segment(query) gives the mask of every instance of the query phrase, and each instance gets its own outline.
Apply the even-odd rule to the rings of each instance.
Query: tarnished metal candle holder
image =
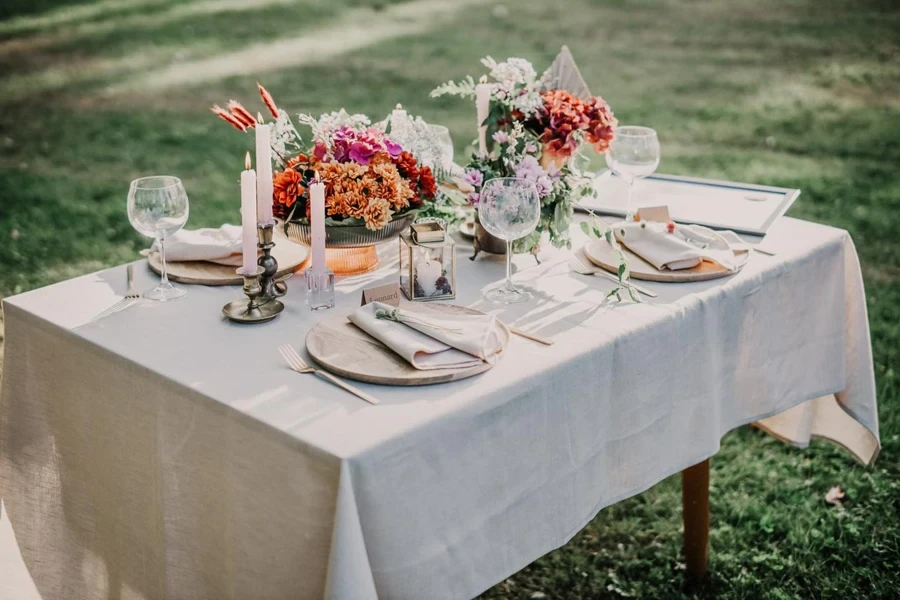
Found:
[[[265,299],[262,295],[263,289],[261,283],[261,278],[265,268],[261,266],[257,266],[256,271],[248,274],[240,268],[235,271],[243,278],[243,290],[247,298],[233,301],[225,305],[222,310],[224,315],[233,322],[245,324],[261,323],[270,321],[283,311],[284,305],[278,300],[274,298]]]
[[[278,264],[271,252],[275,245],[273,238],[275,221],[258,224],[258,247],[263,253],[258,260],[258,264],[263,270],[259,280],[262,291],[260,298],[261,303],[286,295],[287,286],[284,281],[276,282],[275,277],[278,271]]]

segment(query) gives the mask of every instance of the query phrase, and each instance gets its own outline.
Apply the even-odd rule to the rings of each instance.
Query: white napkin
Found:
[[[496,318],[491,315],[457,315],[417,312],[411,309],[398,309],[386,304],[375,302],[361,307],[348,317],[352,323],[390,348],[417,369],[424,370],[471,367],[486,362],[494,363],[503,349],[503,341]],[[378,309],[400,311],[400,315],[417,318],[453,331],[445,331],[417,323],[399,322],[377,318],[375,314]]]
[[[702,226],[676,224],[674,232],[669,233],[666,223],[644,221],[620,223],[614,226],[615,238],[630,250],[660,270],[677,270],[694,268],[704,260],[716,263],[727,269],[734,271],[741,265],[734,253],[747,251],[747,245],[732,231],[718,232]]]
[[[240,266],[242,259],[241,252],[242,230],[240,226],[226,224],[218,228],[209,228],[193,230],[181,230],[166,238],[165,244],[167,261],[204,261],[233,266]],[[158,252],[158,245],[155,241],[150,252]]]

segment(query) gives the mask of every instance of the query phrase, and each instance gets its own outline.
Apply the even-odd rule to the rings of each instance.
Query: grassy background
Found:
[[[169,172],[182,176],[192,200],[191,226],[213,226],[238,219],[237,179],[243,154],[253,143],[211,117],[207,106],[234,97],[256,108],[254,81],[261,80],[284,107],[316,113],[340,107],[383,116],[399,101],[413,112],[450,126],[460,154],[473,136],[473,109],[454,99],[430,100],[426,93],[443,80],[479,72],[480,56],[524,56],[544,66],[564,42],[570,46],[591,86],[611,103],[620,122],[648,124],[659,131],[664,154],[660,171],[802,188],[791,215],[849,229],[861,256],[868,297],[884,449],[876,467],[865,470],[841,452],[818,442],[807,450],[792,449],[748,428],[729,434],[713,463],[711,576],[696,590],[682,586],[679,479],[673,477],[639,496],[605,510],[572,541],[484,594],[486,598],[797,598],[896,597],[900,567],[900,405],[897,364],[900,347],[900,73],[900,11],[892,1],[814,0],[747,0],[698,2],[649,0],[527,0],[507,2],[316,0],[101,0],[88,4],[59,0],[7,0],[0,7],[0,295],[9,295],[135,258],[145,243],[130,227],[123,209],[128,182],[138,175]],[[832,485],[842,485],[850,499],[841,507],[827,507],[822,498]]]

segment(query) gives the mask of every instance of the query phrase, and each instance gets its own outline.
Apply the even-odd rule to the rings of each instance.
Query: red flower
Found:
[[[541,95],[544,101],[544,116],[536,123],[541,130],[540,139],[550,154],[560,157],[570,157],[578,148],[578,140],[575,134],[579,131],[585,132],[587,141],[595,146],[599,152],[605,151],[613,137],[613,132],[616,122],[607,104],[599,97],[594,97],[587,101],[583,101],[564,90],[554,90]]]
[[[429,199],[433,199],[437,192],[437,188],[434,176],[430,167],[423,167],[419,172],[418,184],[424,196]]]
[[[393,160],[401,176],[410,182],[411,187],[414,187],[419,177],[419,171],[416,160],[412,154],[404,150],[398,157]]]

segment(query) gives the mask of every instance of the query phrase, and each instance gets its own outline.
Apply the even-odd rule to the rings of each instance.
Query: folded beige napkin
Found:
[[[352,323],[387,346],[417,369],[424,370],[471,367],[486,362],[495,362],[503,348],[504,340],[495,317],[491,315],[459,315],[418,312],[411,309],[397,308],[378,302],[374,302],[361,307],[348,317]],[[392,312],[400,321],[377,318],[376,311]]]
[[[621,223],[614,226],[615,238],[630,250],[660,270],[677,270],[694,268],[703,260],[714,262],[729,270],[737,270],[741,263],[736,257],[735,252],[746,252],[749,248],[733,231],[717,232],[703,226],[676,224],[673,232],[669,232],[667,223],[642,221]]]
[[[203,261],[232,266],[240,266],[242,261],[241,250],[242,230],[240,226],[226,224],[218,228],[209,228],[193,230],[181,230],[166,238],[165,245],[167,261]],[[150,252],[158,252],[158,245],[155,241]]]

